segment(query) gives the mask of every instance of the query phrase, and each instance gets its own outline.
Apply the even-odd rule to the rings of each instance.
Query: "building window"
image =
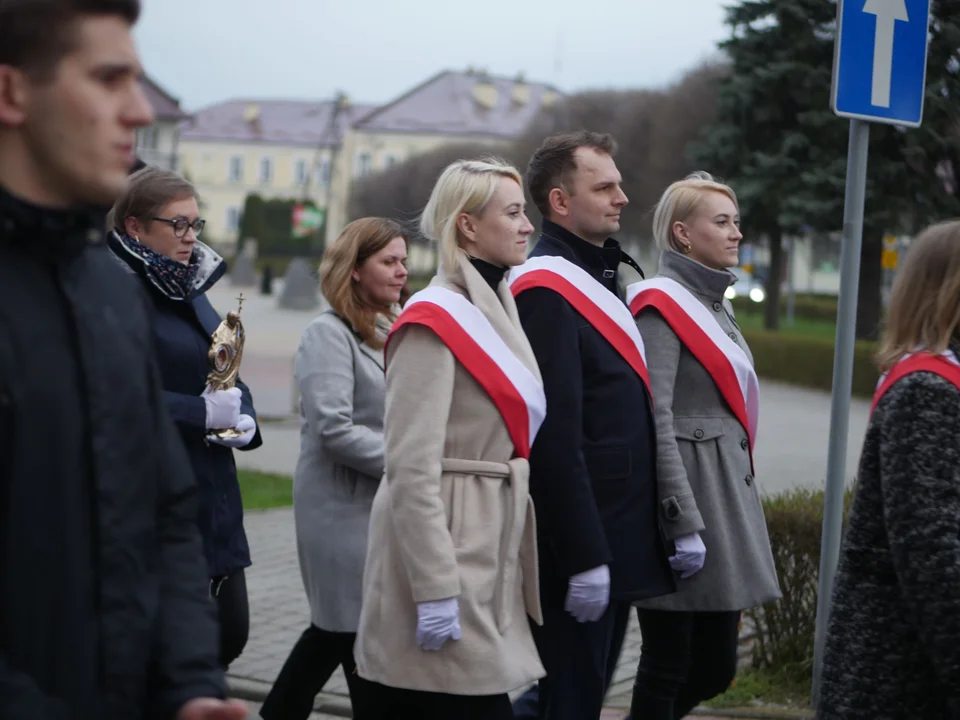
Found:
[[[307,181],[307,160],[297,160],[294,166],[294,185],[299,186],[305,185]]]
[[[150,127],[139,128],[136,133],[137,144],[137,148],[141,150],[156,150],[158,146],[158,130],[156,126],[148,126]]]
[[[325,187],[330,181],[330,159],[324,159],[315,167],[315,181],[318,186]]]
[[[241,214],[240,208],[236,207],[228,207],[226,213],[226,228],[229,233],[235,233],[239,231]]]
[[[356,155],[355,166],[355,177],[359,178],[363,178],[370,174],[372,167],[372,155],[367,152],[361,152]]]
[[[260,160],[260,168],[259,179],[261,184],[267,185],[271,183],[273,172],[273,167],[272,158],[265,157]]]
[[[243,158],[239,156],[230,157],[228,173],[228,180],[231,182],[243,182]]]

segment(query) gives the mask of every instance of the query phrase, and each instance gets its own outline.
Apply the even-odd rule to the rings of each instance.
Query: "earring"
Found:
[[[686,255],[690,253],[691,249],[691,245],[689,243],[682,246],[682,253]]]

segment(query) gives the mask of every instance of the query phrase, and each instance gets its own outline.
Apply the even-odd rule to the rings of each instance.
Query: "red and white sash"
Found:
[[[759,410],[759,383],[755,370],[743,349],[728,336],[712,313],[688,290],[679,283],[669,278],[657,277],[650,280],[634,283],[627,288],[627,301],[634,316],[648,306],[657,310],[686,347],[709,373],[734,415],[747,432],[752,456],[758,424]]]
[[[546,398],[542,385],[533,374],[509,348],[483,313],[462,295],[441,286],[432,286],[414,294],[408,301],[391,330],[387,343],[400,328],[409,324],[418,324],[430,328],[451,351],[457,360],[486,391],[503,417],[518,456],[529,459],[531,447],[546,415]]]
[[[645,357],[644,345],[630,312],[621,300],[583,269],[563,258],[555,256],[537,256],[529,259],[523,264],[511,270],[507,279],[509,287],[515,297],[527,289],[538,287],[548,288],[558,293],[598,331],[604,338],[629,364],[649,390],[649,380]]]
[[[919,352],[906,356],[895,364],[892,369],[880,379],[872,402],[871,414],[886,392],[897,382],[908,375],[923,371],[934,373],[947,380],[960,389],[960,363],[952,352],[948,352],[938,355],[927,352]]]

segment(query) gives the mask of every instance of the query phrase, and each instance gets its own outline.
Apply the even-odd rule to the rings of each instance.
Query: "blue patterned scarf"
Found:
[[[153,284],[170,299],[179,300],[189,299],[194,290],[196,276],[200,266],[196,249],[192,254],[189,263],[185,264],[156,252],[118,229],[117,234],[126,249],[143,262],[147,275]]]

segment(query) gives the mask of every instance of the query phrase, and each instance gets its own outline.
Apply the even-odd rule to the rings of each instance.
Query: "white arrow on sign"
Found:
[[[871,101],[872,106],[890,108],[890,100],[895,21],[909,22],[905,0],[866,0],[862,12],[876,16],[876,22]]]

